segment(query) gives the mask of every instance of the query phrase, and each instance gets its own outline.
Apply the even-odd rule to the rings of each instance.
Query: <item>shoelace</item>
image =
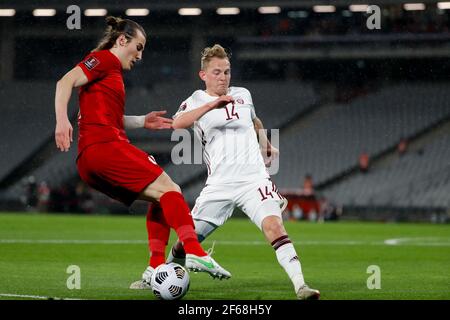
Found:
[[[211,257],[213,254],[214,253],[214,249],[216,241],[214,239],[212,246],[212,247],[207,250],[207,254]]]

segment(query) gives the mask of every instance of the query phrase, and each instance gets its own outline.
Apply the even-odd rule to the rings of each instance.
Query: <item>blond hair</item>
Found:
[[[230,60],[230,56],[222,46],[218,44],[216,44],[212,47],[207,47],[202,51],[201,64],[201,70],[205,70],[206,69],[209,62],[214,58],[226,59]]]

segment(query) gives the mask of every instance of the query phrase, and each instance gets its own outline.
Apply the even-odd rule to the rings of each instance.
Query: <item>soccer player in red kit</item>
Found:
[[[142,281],[133,284],[132,288],[150,287],[149,280],[154,269],[165,261],[165,249],[167,245],[171,227],[175,230],[178,236],[183,242],[187,253],[196,260],[201,268],[213,275],[221,268],[202,248],[198,241],[190,211],[179,188],[157,164],[153,157],[132,145],[126,135],[125,130],[142,127],[149,129],[170,129],[172,120],[162,117],[165,111],[150,113],[144,116],[124,116],[125,90],[122,74],[123,70],[131,70],[137,61],[141,60],[146,42],[145,30],[135,21],[113,17],[106,17],[108,27],[97,47],[81,62],[61,78],[57,83],[55,97],[56,126],[55,137],[57,147],[62,151],[68,151],[72,137],[72,127],[67,115],[67,107],[73,88],[79,87],[79,99],[80,109],[78,119],[79,131],[77,165],[80,176],[91,187],[129,206],[137,199],[148,201],[147,226],[151,256],[148,269],[144,273]]]

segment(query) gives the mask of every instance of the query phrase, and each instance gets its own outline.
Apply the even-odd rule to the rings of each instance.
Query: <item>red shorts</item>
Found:
[[[83,181],[93,188],[129,206],[136,200],[140,192],[160,176],[163,170],[155,161],[153,157],[125,141],[115,141],[111,142],[94,144],[84,149],[77,159],[77,165],[79,174]]]

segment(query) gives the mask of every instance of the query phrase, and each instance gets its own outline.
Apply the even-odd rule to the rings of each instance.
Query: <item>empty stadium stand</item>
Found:
[[[384,152],[395,146],[402,137],[411,137],[429,128],[450,116],[450,112],[448,84],[434,84],[417,83],[390,86],[373,94],[358,98],[346,105],[336,105],[326,106],[319,117],[312,118],[307,124],[300,122],[287,130],[281,137],[280,154],[280,172],[273,178],[281,188],[298,188],[305,174],[311,174],[316,185],[324,183],[342,173],[355,168],[360,154],[366,152],[372,157]]]

